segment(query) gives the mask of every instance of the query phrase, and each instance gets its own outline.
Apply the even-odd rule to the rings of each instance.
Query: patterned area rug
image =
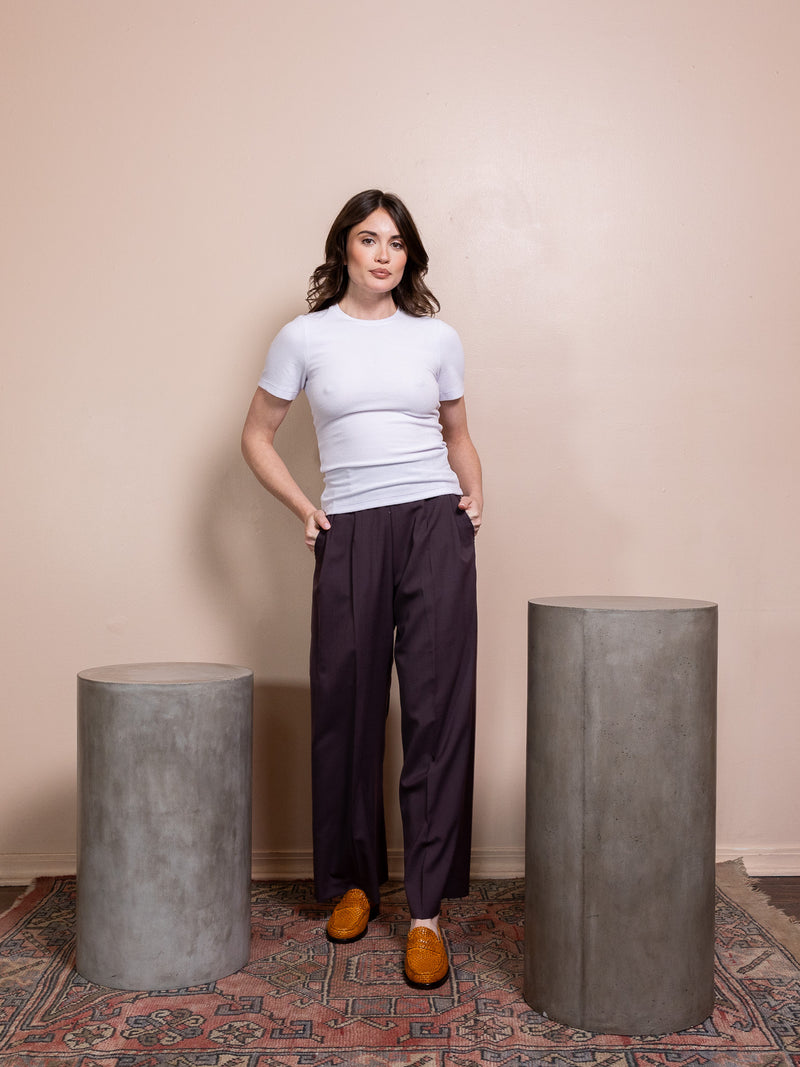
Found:
[[[453,966],[450,982],[428,995],[412,992],[401,980],[401,965],[408,915],[402,888],[393,883],[382,898],[382,912],[361,942],[332,947],[322,933],[328,909],[313,902],[310,883],[264,882],[253,884],[252,958],[245,970],[208,985],[157,993],[115,991],[88,983],[74,971],[74,878],[43,879],[0,920],[0,1067],[415,1067],[459,1067],[470,1064],[503,1067],[651,1067],[658,1065],[800,1065],[800,927],[769,907],[749,886],[741,864],[718,865],[716,1007],[712,1017],[693,1029],[662,1038],[602,1036],[567,1028],[532,1011],[522,997],[524,886],[523,880],[475,881],[468,898],[448,905],[446,927]]]

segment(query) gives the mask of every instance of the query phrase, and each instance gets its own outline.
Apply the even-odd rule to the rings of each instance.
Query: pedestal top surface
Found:
[[[185,662],[163,662],[157,663],[122,664],[92,668],[79,672],[78,677],[85,681],[109,684],[136,685],[166,685],[197,684],[230,681],[252,675],[250,668],[223,664]]]
[[[677,611],[716,608],[718,604],[708,601],[676,598],[588,595],[582,596],[532,598],[529,603],[539,606],[568,608],[591,611]]]

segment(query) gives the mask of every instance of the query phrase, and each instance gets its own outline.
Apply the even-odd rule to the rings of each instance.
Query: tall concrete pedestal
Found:
[[[533,600],[529,604],[529,686],[527,763],[525,999],[535,1010],[572,1027],[603,1033],[655,1035],[674,1032],[703,1022],[712,1012],[714,997],[715,802],[717,606],[704,601],[647,598],[571,597]]]
[[[154,663],[95,668],[78,674],[78,757],[79,833],[77,899],[77,971],[92,982],[116,988],[142,990],[177,988],[213,981],[243,967],[249,957],[250,919],[252,738],[253,671],[240,667],[198,663]]]

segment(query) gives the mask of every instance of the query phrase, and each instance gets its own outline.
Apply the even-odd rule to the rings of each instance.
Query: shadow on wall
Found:
[[[254,851],[273,853],[305,852],[311,849],[310,697],[308,686],[257,683],[254,691],[253,792],[253,831]]]
[[[213,614],[228,655],[254,671],[253,854],[309,853],[311,849],[310,717],[308,664],[313,557],[304,544],[302,523],[260,486],[240,454],[239,435],[251,393],[245,390],[241,411],[231,414],[229,432],[205,463],[208,474],[195,516],[194,529],[196,579]],[[311,499],[319,499],[322,484],[313,421],[303,393],[289,411],[275,441],[282,458]],[[253,390],[261,368],[255,365]]]

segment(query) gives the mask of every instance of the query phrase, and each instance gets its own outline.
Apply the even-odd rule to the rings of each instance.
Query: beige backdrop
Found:
[[[474,870],[479,875],[522,871],[527,599],[539,595],[602,593],[706,598],[720,602],[718,845],[721,857],[744,855],[751,872],[800,874],[797,758],[800,751],[800,503],[797,491],[799,368],[800,8],[795,0],[501,0],[495,4],[413,0],[388,7],[354,0],[3,0],[0,10],[2,101],[2,259],[3,629],[0,779],[0,882],[75,869],[75,674],[80,668],[116,662],[174,659],[225,661],[253,666],[257,676],[255,873],[309,873],[307,638],[312,564],[299,523],[262,492],[238,455],[239,430],[271,336],[303,309],[305,286],[334,213],[355,190],[380,185],[407,199],[432,255],[431,285],[466,344],[471,427],[484,461],[488,505],[479,541],[481,642]],[[310,416],[301,398],[279,438],[285,457],[312,494],[320,486]],[[399,760],[395,706],[388,765],[395,778]],[[394,857],[400,841],[393,783],[391,839]]]

